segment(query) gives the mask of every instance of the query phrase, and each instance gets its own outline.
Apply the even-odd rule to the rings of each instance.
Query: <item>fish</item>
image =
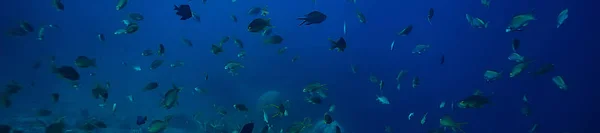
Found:
[[[417,76],[415,76],[412,81],[412,88],[416,88],[416,87],[420,86],[420,78]]]
[[[128,16],[131,20],[137,21],[141,21],[144,20],[144,16],[140,13],[129,13]]]
[[[211,53],[215,54],[213,55],[217,55],[222,52],[223,52],[223,50],[222,45],[218,46],[214,44],[212,44],[211,47]]]
[[[343,26],[343,34],[346,35],[347,34],[346,21],[344,21]]]
[[[192,17],[195,21],[200,22],[201,22],[201,18],[199,14],[198,16],[198,13],[194,12],[192,12]]]
[[[439,108],[444,108],[446,103],[445,101],[442,101],[439,106]]]
[[[278,35],[275,35],[271,36],[267,38],[263,41],[266,44],[281,44],[284,39],[283,40],[282,36]]]
[[[45,34],[45,29],[46,28],[42,27],[38,30],[38,35],[36,39],[42,41],[40,40],[44,40]]]
[[[159,48],[158,53],[159,56],[163,56],[165,53],[165,48],[163,44],[159,44]]]
[[[70,66],[63,66],[56,68],[54,65],[53,67],[53,73],[55,73],[59,75],[61,77],[67,79],[71,81],[78,81],[80,79],[80,75],[77,71],[77,70]]]
[[[64,11],[65,6],[64,5],[62,2],[62,0],[51,0],[53,1],[52,3],[56,10],[59,11]]]
[[[562,77],[563,76],[554,76],[552,79],[553,82],[557,85],[560,90],[564,90],[564,91],[568,90],[568,88],[565,82]]]
[[[25,21],[22,21],[19,26],[20,26],[21,29],[27,32],[34,32],[35,30],[33,26],[29,23]]]
[[[490,4],[492,0],[481,0],[481,3],[484,7],[489,8]]]
[[[409,25],[401,31],[397,33],[397,35],[402,36],[407,36],[412,32],[413,26],[414,25]]]
[[[515,37],[512,41],[512,48],[513,52],[517,52],[517,51],[520,47],[520,40],[516,38]]]
[[[177,87],[174,83],[172,86],[173,88],[167,91],[163,97],[163,100],[161,102],[162,107],[168,109],[170,109],[178,105],[179,103],[178,101],[179,95],[178,95],[181,90],[181,88]]]
[[[550,64],[546,64],[542,66],[542,67],[537,70],[533,72],[530,72],[535,76],[537,76],[545,74],[554,70],[554,64],[548,63]]]
[[[152,70],[156,69],[162,65],[164,61],[164,60],[157,59],[153,61],[150,66],[150,70]]]
[[[414,116],[414,112],[410,112],[412,113],[409,113],[408,118],[408,120],[412,120],[410,119]]]
[[[557,26],[555,27],[559,28],[562,24],[563,26],[563,24],[568,17],[569,16],[568,13],[568,8],[563,10],[559,13],[559,14],[557,18]]]
[[[464,99],[459,102],[458,107],[463,108],[482,108],[484,104],[485,105],[490,103],[490,101],[488,97],[480,95],[472,95]]]
[[[534,15],[534,10],[533,10],[528,13],[520,14],[513,16],[510,22],[505,31],[506,32],[522,31],[524,27],[526,27],[529,23],[530,21],[537,20],[537,19]]]
[[[127,5],[128,1],[129,0],[118,0],[118,2],[116,6],[116,10],[122,10]]]
[[[136,123],[139,127],[140,126],[146,123],[147,119],[147,116],[137,116]]]
[[[239,133],[252,133],[252,132],[254,128],[254,123],[252,122],[245,124],[242,128]]]
[[[430,8],[427,16],[427,19],[431,26],[431,23],[432,25],[431,21],[434,15],[434,9],[432,8]]]
[[[267,118],[269,118],[266,112],[265,111],[264,109],[263,112],[263,121],[264,119],[265,123],[269,123],[269,119]]]
[[[269,19],[258,18],[253,20],[248,24],[247,29],[250,32],[259,32],[265,30],[266,28],[271,26],[270,19]]]
[[[341,37],[336,41],[335,41],[331,39],[329,39],[330,43],[331,43],[330,50],[334,50],[335,49],[339,52],[344,52],[347,46],[346,41],[343,37]]]
[[[440,60],[440,64],[442,64],[442,66],[445,62],[445,55],[442,54]]]
[[[358,10],[356,11],[357,17],[359,20],[359,22],[365,24],[367,22],[366,18],[364,14]]]
[[[96,67],[97,67],[96,63],[96,59],[93,59],[86,56],[78,56],[75,60],[75,65],[81,68]]]
[[[334,121],[332,117],[332,116],[327,113],[324,114],[324,119],[323,120],[325,124],[330,124]]]
[[[382,104],[390,104],[389,100],[386,98],[388,97],[376,95],[377,98],[375,99],[378,101]]]
[[[305,17],[298,17],[297,20],[302,20],[302,21],[298,26],[306,25],[319,24],[326,20],[327,16],[321,12],[317,11],[313,11],[307,14],[303,16]]]
[[[100,42],[104,42],[106,39],[104,34],[100,33],[99,34],[98,32],[97,37]]]
[[[238,21],[238,19],[236,15],[231,15],[230,17],[234,23],[237,23]]]
[[[249,109],[243,104],[234,104],[233,106],[236,110],[244,112],[247,112]]]
[[[192,41],[186,38],[181,38],[182,42],[186,45],[190,47],[194,46],[193,45]]]
[[[189,5],[178,5],[180,6],[174,5],[174,10],[176,10],[176,15],[177,15],[181,17],[180,20],[186,20],[192,17],[192,13],[191,9]]]
[[[52,93],[51,95],[53,103],[57,103],[59,101],[60,97],[61,96],[57,93]]]
[[[420,122],[422,125],[426,123],[426,119],[427,119],[428,112],[426,113],[425,113],[421,120],[420,121]]]
[[[483,75],[486,82],[489,83],[490,83],[501,78],[501,76],[502,72],[500,72],[492,70],[487,70],[483,73],[485,74]]]
[[[466,14],[466,18],[468,22],[471,26],[471,27],[476,28],[487,28],[489,23],[489,22],[490,21],[486,22],[480,18],[470,16],[469,14]]]
[[[127,98],[130,102],[134,103],[134,100],[133,95],[128,95]]]
[[[395,41],[395,40],[391,43],[390,50],[392,51],[394,47]]]
[[[330,104],[328,112],[329,111],[330,112],[334,112],[334,111],[336,107],[336,105],[334,104]]]
[[[462,130],[461,126],[467,124],[466,122],[455,122],[451,116],[447,114],[446,114],[441,117],[439,121],[440,121],[440,126],[445,128],[447,127],[451,128],[455,133],[457,130],[463,133],[466,133]]]

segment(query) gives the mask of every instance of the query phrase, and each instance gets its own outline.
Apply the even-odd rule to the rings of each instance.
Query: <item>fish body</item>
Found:
[[[521,14],[513,16],[510,22],[505,31],[506,32],[522,31],[524,27],[528,25],[530,21],[536,20],[536,18],[533,13],[533,11],[531,11],[531,12],[523,14]]]
[[[178,105],[178,98],[179,98],[178,94],[181,90],[181,88],[176,87],[178,86],[173,85],[173,88],[171,89],[166,93],[165,94],[161,103],[162,107],[168,109],[170,109],[175,106]]]
[[[151,133],[159,133],[164,131],[165,129],[166,131],[167,126],[167,122],[162,120],[156,120],[152,121],[148,127],[147,131]]]
[[[136,123],[138,126],[145,124],[147,120],[147,116],[137,116]]]
[[[568,13],[568,9],[563,9],[565,10],[562,10],[559,14],[557,18],[557,28],[559,28],[565,21],[568,17],[569,16]]]
[[[37,40],[41,40],[39,41],[44,40],[45,34],[45,29],[46,28],[42,27],[38,30],[38,33]]]
[[[70,66],[60,66],[62,67],[55,68],[53,69],[53,73],[56,73],[63,78],[73,81],[78,81],[80,79],[80,75],[77,71],[77,70]]]
[[[376,95],[377,98],[375,99],[382,104],[390,104],[389,100],[386,98],[388,97]]]
[[[144,16],[142,14],[138,13],[129,13],[128,16],[129,18],[135,21],[140,21],[144,20]]]
[[[156,59],[158,60],[155,60],[151,63],[150,68],[152,70],[156,69],[162,65],[164,61],[165,60]]]
[[[176,10],[176,15],[177,15],[181,17],[180,20],[188,20],[186,19],[192,18],[192,13],[191,9],[189,5],[180,5],[178,6],[174,5],[174,10]]]
[[[430,8],[428,14],[427,19],[430,24],[432,24],[431,21],[434,15],[434,9],[432,8]]]
[[[357,10],[356,12],[357,16],[357,17],[359,20],[359,22],[365,24],[367,21],[365,15],[361,12]]]
[[[141,90],[146,91],[153,90],[157,88],[159,84],[157,83],[159,82],[151,82],[149,83]]]
[[[463,108],[482,108],[484,104],[489,104],[490,102],[488,97],[480,95],[472,95],[464,99],[459,102],[458,107]]]
[[[491,70],[487,70],[483,73],[485,74],[483,75],[485,80],[489,83],[494,81],[500,78],[501,76],[501,72],[499,72]]]
[[[96,64],[96,59],[92,59],[85,56],[78,56],[75,60],[75,65],[81,68],[96,67],[97,67]]]
[[[520,63],[524,61],[524,56],[519,55],[521,54],[515,53],[511,53],[513,54],[509,55],[508,60],[518,62],[516,63]]]
[[[420,55],[427,51],[430,47],[430,45],[426,44],[419,44],[414,47],[416,48],[413,48],[412,53],[415,54]]]
[[[401,31],[397,33],[397,35],[402,36],[407,36],[412,32],[413,26],[414,25],[410,25],[408,26]]]
[[[552,78],[552,81],[557,85],[559,89],[564,90],[566,91],[568,88],[565,82],[562,77],[563,76],[556,76]]]
[[[128,2],[128,0],[119,0],[116,6],[116,10],[121,10],[126,7],[126,6]]]
[[[305,17],[298,17],[297,20],[302,20],[302,22],[298,25],[300,26],[304,25],[319,24],[326,20],[327,16],[321,12],[317,11],[313,11],[305,15],[303,16]]]
[[[347,46],[346,41],[343,37],[341,37],[336,41],[329,39],[330,43],[331,43],[330,50],[336,49],[339,52],[344,52]]]
[[[271,26],[270,19],[257,18],[250,22],[247,28],[248,31],[251,32],[259,32],[265,29],[266,28]]]
[[[62,4],[62,0],[51,0],[53,1],[52,3],[56,10],[59,11],[64,11],[64,7],[65,9],[63,2]]]
[[[282,36],[278,35],[275,35],[271,36],[265,39],[264,42],[266,44],[281,44],[283,40],[284,40]]]

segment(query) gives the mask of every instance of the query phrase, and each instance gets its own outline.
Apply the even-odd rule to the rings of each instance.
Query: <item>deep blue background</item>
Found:
[[[35,40],[35,34],[22,37],[0,36],[1,82],[17,81],[25,85],[35,80],[36,86],[27,88],[13,97],[14,107],[0,110],[2,119],[29,114],[32,108],[51,108],[63,116],[87,107],[93,114],[110,116],[110,109],[98,109],[96,100],[91,99],[90,89],[97,83],[112,82],[110,103],[119,102],[119,117],[113,120],[131,119],[137,115],[148,115],[153,119],[158,119],[167,114],[178,113],[193,114],[199,110],[212,116],[212,103],[229,107],[237,102],[253,106],[260,95],[269,90],[277,90],[295,105],[290,112],[295,121],[306,116],[319,120],[327,105],[310,105],[303,101],[302,87],[315,80],[328,84],[330,97],[325,102],[338,104],[334,117],[345,127],[346,132],[362,133],[383,132],[383,127],[388,125],[398,132],[424,132],[439,125],[437,121],[444,114],[450,114],[458,121],[470,122],[463,127],[466,132],[502,133],[507,132],[527,132],[535,122],[540,124],[539,133],[589,132],[597,119],[598,92],[594,82],[598,77],[598,46],[597,10],[590,8],[593,2],[561,0],[548,1],[532,0],[492,1],[490,9],[483,7],[478,0],[460,1],[437,0],[403,1],[380,0],[374,1],[359,0],[354,4],[341,0],[333,1],[319,0],[315,6],[311,0],[252,0],[224,1],[210,0],[204,5],[200,0],[192,1],[192,9],[200,14],[202,22],[179,20],[172,9],[174,4],[185,4],[186,0],[131,0],[123,10],[115,11],[116,1],[83,1],[65,0],[65,11],[57,13],[48,0],[5,1],[0,9],[2,16],[0,30],[4,31],[17,26],[19,21],[25,20],[36,26],[58,24],[62,29],[47,29],[45,41]],[[73,65],[73,60],[81,55],[98,59],[98,69],[79,69],[83,76],[80,90],[74,90],[67,81],[57,78],[48,69],[48,57],[55,56],[60,65]],[[256,17],[245,15],[250,7],[268,5],[275,33],[284,37],[283,45],[263,45],[261,35],[246,32],[246,25]],[[554,63],[557,70],[536,79],[526,73],[509,79],[508,73],[514,64],[506,59],[511,52],[511,40],[516,37],[522,40],[520,54],[536,60],[526,72],[536,69],[546,63]],[[224,35],[242,39],[246,43],[247,58],[241,61],[246,67],[234,78],[223,69],[223,65],[230,60],[238,60],[236,55],[239,50],[232,42],[225,45],[224,52],[217,56],[210,54],[210,45],[217,43]],[[477,88],[488,94],[495,93],[492,105],[482,109],[452,111],[438,108],[440,101],[457,101],[471,94]],[[139,53],[145,49],[156,49],[161,42],[167,47],[167,55],[163,57],[166,66],[176,60],[186,61],[185,67],[172,69],[164,66],[156,70],[136,72],[129,67],[121,65],[121,61],[146,67],[155,57],[142,57]],[[184,87],[180,107],[167,111],[157,106],[161,96],[172,82]],[[505,33],[504,29],[514,14],[527,12],[535,8],[537,20],[531,22],[524,32]],[[140,12],[147,18],[140,23],[141,29],[133,35],[111,35],[115,30],[123,27],[122,21],[131,12]],[[323,24],[299,27],[296,18],[316,9],[329,16]],[[342,24],[347,21],[348,34],[344,36],[348,42],[348,49],[343,53],[329,51],[327,38],[343,37]],[[390,99],[391,105],[380,105],[374,99],[379,92],[376,85],[368,82],[369,72],[385,81],[384,95]],[[465,13],[491,22],[487,29],[471,29],[465,19]],[[485,83],[482,76],[486,69],[504,70],[504,78],[491,84]],[[532,104],[533,116],[526,117],[520,114],[522,94],[527,94]],[[563,76],[570,90],[562,92],[551,82],[551,76]],[[432,48],[420,57],[409,53],[416,44],[430,44]],[[564,8],[569,8],[569,17],[560,28],[556,29],[556,16]],[[160,81],[161,87],[156,91],[143,93],[139,90],[149,81]],[[395,75],[403,69],[408,71],[400,91],[395,88]],[[49,104],[48,95],[59,91],[63,97],[59,105]],[[198,86],[208,88],[210,93],[204,96],[190,95],[191,89]],[[410,36],[400,37],[395,34],[410,24],[415,26]],[[416,89],[410,88],[410,79],[415,76],[421,77],[422,85]],[[367,16],[367,24],[358,23],[355,12],[357,8]],[[426,19],[428,8],[434,8],[436,12],[431,26]],[[37,60],[45,60],[41,70],[33,70],[30,66]],[[193,48],[189,48],[180,41],[183,36],[195,42]],[[425,112],[429,112],[428,122],[423,126],[417,122]],[[107,41],[103,44],[96,39],[97,32],[106,34]],[[283,46],[290,47],[286,54],[278,55],[275,51]],[[358,74],[350,73],[350,64],[357,64]],[[446,64],[439,66],[439,58],[442,53],[446,56]],[[228,17],[232,14],[238,15],[239,23],[233,23]],[[126,95],[135,95],[136,103],[127,102]],[[394,51],[389,51],[389,44],[395,40],[396,44]],[[411,122],[405,117],[411,112],[416,112]],[[300,57],[296,64],[290,61],[295,55]],[[204,81],[204,71],[210,75],[210,80]],[[299,109],[309,107],[317,109],[308,111]],[[97,72],[95,77],[86,76],[91,72]]]

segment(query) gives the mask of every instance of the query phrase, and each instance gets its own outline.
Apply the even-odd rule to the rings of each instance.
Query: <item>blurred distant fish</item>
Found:
[[[147,116],[137,116],[136,124],[139,126],[145,124],[147,120]]]
[[[563,9],[565,10],[562,10],[558,16],[557,21],[558,25],[557,23],[557,28],[559,28],[564,22],[568,17],[569,16],[568,13],[568,9]]]
[[[58,10],[56,11],[64,11],[64,5],[61,0],[53,0],[53,4],[52,2],[53,6]]]
[[[119,0],[116,6],[116,10],[120,10],[124,8],[125,8],[125,7],[127,4],[128,0]]]
[[[180,20],[186,20],[192,17],[192,13],[191,9],[189,5],[180,5],[178,6],[174,5],[174,10],[178,11],[176,12],[176,16],[177,15],[181,17]]]

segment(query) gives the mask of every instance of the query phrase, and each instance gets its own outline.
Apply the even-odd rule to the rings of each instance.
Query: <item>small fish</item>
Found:
[[[445,101],[442,101],[439,106],[439,108],[444,108],[446,103]]]
[[[344,52],[347,46],[346,41],[343,37],[341,37],[336,41],[335,41],[331,39],[329,39],[330,43],[331,43],[330,50],[334,50],[335,49],[339,52]]]
[[[192,18],[192,13],[191,9],[189,5],[180,5],[178,6],[174,5],[174,10],[176,10],[176,15],[177,15],[181,17],[180,20],[188,20],[186,19]]]
[[[263,111],[263,121],[264,119],[265,123],[269,123],[268,117],[269,119],[269,117],[265,111],[264,109]]]
[[[204,73],[205,77],[204,79],[207,80],[209,79],[209,76],[206,72]]]
[[[332,117],[332,116],[327,113],[325,113],[324,116],[324,123],[326,124],[330,124],[334,121]]]
[[[230,17],[234,23],[237,23],[238,21],[238,19],[236,15],[231,15]]]
[[[407,36],[412,32],[413,26],[414,25],[410,25],[408,26],[401,31],[397,33],[397,35],[402,36]]]
[[[568,18],[569,14],[568,16],[568,9],[565,9],[561,11],[558,16],[557,21],[557,28],[559,28],[562,24],[563,26],[564,21]]]
[[[557,85],[560,90],[564,90],[564,91],[568,90],[568,88],[564,80],[563,80],[562,76],[556,76],[552,78],[552,81]]]
[[[524,27],[528,26],[529,22],[537,19],[534,15],[534,10],[531,11],[527,13],[521,14],[520,14],[513,16],[510,22],[505,31],[506,32],[522,31]]]
[[[99,41],[104,42],[105,40],[105,35],[101,33],[100,33],[96,35],[98,36],[97,37]]]
[[[53,93],[51,94],[53,103],[57,103],[59,101],[60,97],[61,96],[57,93]]]
[[[263,41],[266,44],[281,44],[284,39],[283,40],[282,36],[278,35],[275,35],[271,36],[267,38]]]
[[[539,124],[534,124],[530,130],[529,129],[529,133],[536,133],[538,125]]]
[[[134,102],[134,99],[132,95],[128,95],[127,98],[130,102]]]
[[[515,51],[515,54],[520,47],[520,40],[516,38],[515,37],[512,41],[512,49],[514,53]]]
[[[420,78],[417,76],[415,76],[412,81],[412,88],[415,88],[419,86],[420,84]]]
[[[117,108],[117,104],[115,102],[112,107],[112,113],[114,114],[115,113]]]
[[[414,116],[414,112],[410,112],[412,113],[409,113],[408,118],[408,120],[412,120],[410,119]]]
[[[321,12],[317,11],[313,11],[307,14],[303,16],[305,17],[298,17],[297,20],[302,20],[302,21],[298,26],[306,25],[319,24],[326,20],[327,16]]]
[[[62,0],[51,0],[54,2],[52,3],[54,7],[55,7],[57,11],[64,11],[65,6],[64,5],[62,2]]]
[[[343,34],[346,35],[347,34],[346,21],[344,21],[343,26]]]
[[[376,95],[377,99],[376,100],[380,102],[382,104],[390,104],[389,100],[386,98],[388,97]]]
[[[234,104],[233,106],[236,110],[244,112],[247,112],[249,109],[243,104]]]
[[[139,127],[140,126],[146,123],[147,119],[147,116],[137,116],[136,123]]]
[[[357,17],[359,20],[359,22],[364,24],[364,22],[365,24],[367,20],[366,19],[365,15],[361,12],[357,10],[356,12],[357,16]]]
[[[248,24],[247,29],[250,32],[258,32],[262,31],[268,27],[272,26],[271,25],[270,20],[272,19],[268,19],[258,18],[256,19],[255,19]]]
[[[432,8],[430,8],[428,14],[427,19],[431,26],[432,22],[431,24],[431,19],[433,18],[434,14],[434,9]]]
[[[440,63],[442,66],[445,62],[445,55],[442,54],[442,55],[440,59]]]
[[[164,56],[165,52],[165,48],[163,44],[159,44],[159,48],[158,53],[159,56]]]
[[[153,61],[150,66],[150,70],[152,70],[156,69],[162,65],[164,61],[164,60],[157,59]]]
[[[45,32],[44,34],[45,30],[45,29],[46,28],[42,27],[38,30],[38,33],[37,40],[41,40],[39,41],[44,40],[45,34],[44,36]]]
[[[489,8],[490,4],[492,0],[481,0],[481,3],[484,7]]]
[[[523,102],[525,103],[529,103],[529,101],[525,93],[522,98]]]
[[[422,125],[426,123],[426,121],[428,113],[425,113],[425,114],[420,121],[420,122]]]
[[[390,50],[392,51],[394,47],[395,41],[395,40],[391,43]]]
[[[334,104],[330,104],[328,112],[329,111],[330,112],[334,112],[334,111],[336,107],[336,105]]]
[[[254,124],[255,123],[251,122],[249,123],[248,123],[244,125],[239,133],[252,133],[252,132],[254,128]]]
[[[122,10],[127,5],[128,1],[129,0],[119,0],[116,6],[116,10]]]
[[[379,89],[381,93],[382,91],[383,86],[384,88],[384,84],[383,80],[380,80],[379,85]]]
[[[397,87],[396,85],[397,90],[400,90],[401,88],[401,83],[397,83]]]

